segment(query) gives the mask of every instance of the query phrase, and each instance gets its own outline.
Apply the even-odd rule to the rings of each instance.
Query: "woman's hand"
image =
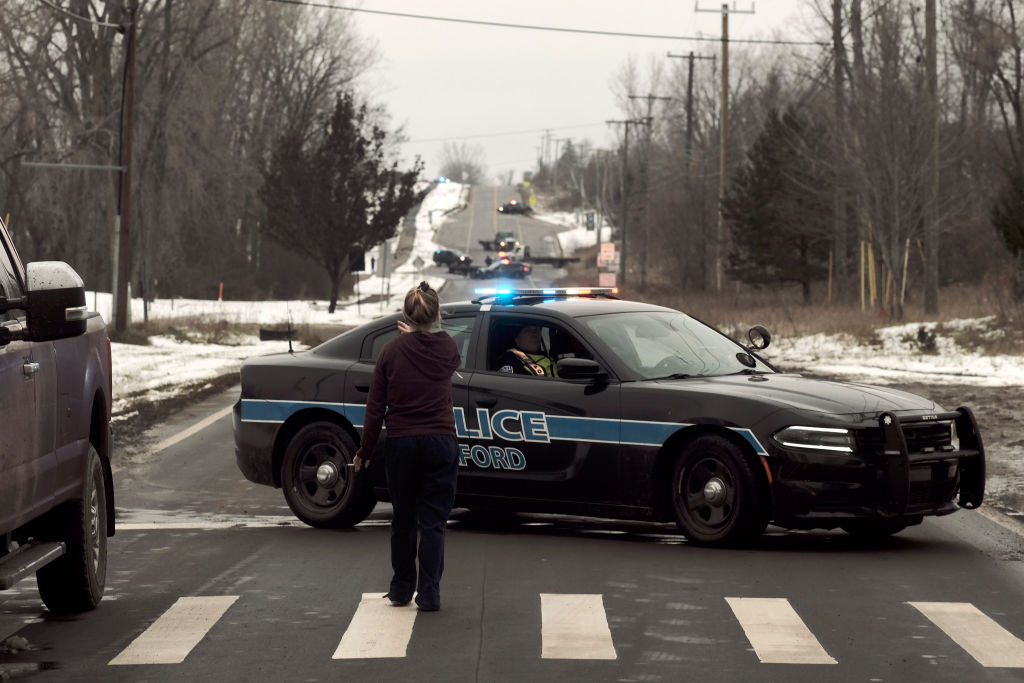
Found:
[[[400,334],[403,334],[412,332],[415,330],[409,324],[404,321],[398,321],[397,324]]]
[[[370,467],[371,463],[370,459],[365,459],[362,455],[362,449],[359,449],[353,459],[353,472],[359,472]]]

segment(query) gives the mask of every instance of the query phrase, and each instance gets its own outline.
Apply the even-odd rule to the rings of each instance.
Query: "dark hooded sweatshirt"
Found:
[[[458,348],[454,340],[445,332],[427,333],[414,332],[402,334],[384,346],[377,361],[366,406],[361,449],[364,458],[372,459],[386,411],[387,431],[391,437],[448,434],[455,435],[451,376],[461,362]]]

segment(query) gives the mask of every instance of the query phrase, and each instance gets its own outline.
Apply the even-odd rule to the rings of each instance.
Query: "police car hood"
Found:
[[[758,375],[735,375],[699,378],[665,382],[681,389],[697,389],[722,394],[729,394],[741,398],[761,400],[796,409],[837,415],[874,414],[884,411],[913,413],[942,411],[940,407],[929,399],[900,390],[886,387],[806,378],[792,374],[762,374]]]

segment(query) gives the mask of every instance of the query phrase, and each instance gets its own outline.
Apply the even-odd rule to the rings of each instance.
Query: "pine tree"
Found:
[[[1018,168],[1007,173],[1007,184],[996,200],[991,211],[991,221],[996,231],[1012,255],[1016,258],[1018,266],[1014,284],[1014,294],[1018,299],[1024,297],[1024,173]]]
[[[731,276],[754,286],[767,286],[791,283],[800,283],[805,303],[810,301],[811,283],[827,276],[828,233],[827,174],[815,172],[822,135],[791,110],[781,116],[774,109],[768,116],[763,130],[748,153],[748,158],[735,175],[722,206],[731,236],[727,268]]]
[[[333,113],[318,120],[318,128],[307,137],[300,131],[288,131],[279,139],[265,174],[260,196],[267,210],[267,235],[287,248],[309,257],[324,267],[330,280],[329,312],[334,313],[343,277],[348,271],[352,260],[365,250],[393,236],[402,218],[419,201],[413,187],[423,166],[418,157],[411,170],[399,171],[396,163],[388,165],[386,156],[388,133],[371,120],[371,113],[365,103],[357,105],[354,94],[345,92],[338,95]]]

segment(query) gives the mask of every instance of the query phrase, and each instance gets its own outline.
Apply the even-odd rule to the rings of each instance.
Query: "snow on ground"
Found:
[[[535,219],[567,228],[558,234],[558,239],[563,255],[571,255],[579,249],[596,246],[597,242],[597,230],[589,230],[582,226],[580,216],[573,212],[536,212],[532,215]],[[611,240],[611,228],[606,223],[601,230],[601,241],[605,242]]]
[[[964,349],[942,331],[960,331],[976,329],[979,335],[987,334],[992,322],[991,318],[945,321],[938,330],[936,323],[909,323],[876,330],[876,343],[866,342],[845,334],[831,335],[818,334],[790,339],[774,339],[766,354],[770,360],[786,369],[796,369],[820,375],[842,376],[847,379],[885,384],[908,382],[984,386],[1011,386],[1024,385],[1024,357],[1008,355],[991,355]],[[924,344],[919,335],[922,328],[926,332]],[[934,335],[932,350],[928,335]]]

